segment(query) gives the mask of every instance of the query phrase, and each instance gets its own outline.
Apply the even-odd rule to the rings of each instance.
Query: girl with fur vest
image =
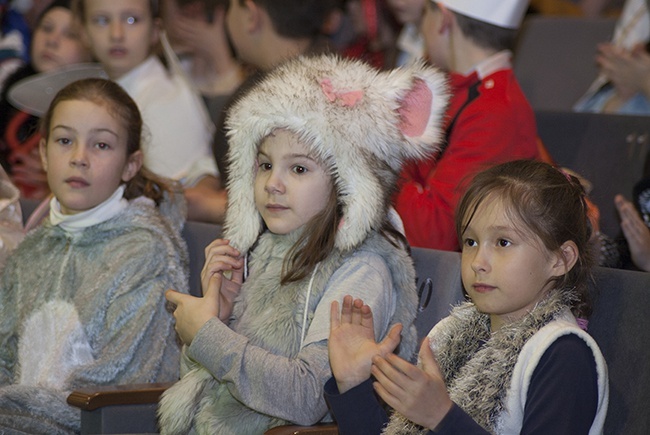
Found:
[[[401,321],[404,326],[399,354],[410,359],[416,347],[416,333],[413,323],[417,302],[414,269],[404,238],[390,221],[389,203],[404,159],[420,157],[435,150],[440,134],[439,124],[447,99],[444,83],[438,71],[420,64],[382,74],[360,61],[344,60],[334,56],[298,57],[271,71],[234,105],[229,117],[229,206],[222,240],[214,241],[207,249],[202,278],[203,299],[168,292],[168,299],[176,305],[176,328],[185,344],[182,361],[183,378],[163,395],[158,413],[163,434],[261,434],[268,428],[288,423],[311,425],[326,418],[327,408],[321,389],[331,375],[327,347],[330,302],[350,293],[367,299],[377,314],[375,337],[383,337],[392,323]]]
[[[167,309],[163,292],[171,287],[187,292],[187,249],[180,235],[183,212],[169,204],[171,188],[143,168],[140,146],[142,121],[136,104],[116,83],[101,79],[87,79],[72,83],[57,94],[43,120],[40,150],[49,186],[55,197],[51,200],[49,218],[39,227],[29,233],[9,258],[0,283],[0,433],[72,434],[80,431],[80,412],[65,403],[70,391],[84,386],[174,381],[177,377],[180,351],[173,328],[173,317]],[[169,210],[169,217],[163,217],[162,209]]]
[[[331,365],[334,376],[326,385],[326,394],[342,434],[602,434],[608,403],[608,381],[606,363],[595,341],[582,328],[590,311],[587,296],[587,285],[590,275],[589,227],[584,192],[578,180],[544,163],[521,160],[493,167],[475,176],[459,205],[456,215],[456,228],[462,248],[461,263],[462,282],[470,300],[454,308],[449,316],[435,326],[421,345],[418,367],[390,353],[399,341],[399,326],[390,332],[387,339],[377,344],[371,334],[373,319],[372,310],[361,301],[345,297],[340,316],[337,301],[332,304],[332,328],[329,340]],[[389,418],[379,404],[373,391],[396,411]]]

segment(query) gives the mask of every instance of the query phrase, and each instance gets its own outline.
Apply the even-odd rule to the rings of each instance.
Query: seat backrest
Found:
[[[464,294],[461,281],[460,266],[460,254],[456,252],[445,251],[421,248],[412,248],[412,254],[414,261],[418,283],[419,301],[418,312],[415,322],[419,340],[423,339],[437,322],[448,315],[451,307],[464,299]]]
[[[559,165],[574,170],[592,183],[593,187],[590,197],[599,208],[601,213],[601,230],[612,238],[620,232],[618,216],[613,200],[615,195],[619,193],[631,198],[633,185],[643,177],[644,166],[650,143],[650,118],[639,116],[626,116],[606,114],[580,113],[557,111],[535,111],[539,135],[551,155]]]
[[[189,284],[190,294],[201,297],[202,296],[200,275],[205,261],[205,247],[220,235],[222,226],[214,224],[192,221],[187,221],[184,226],[182,235],[188,246],[190,271]]]
[[[608,364],[610,387],[609,405],[604,434],[646,434],[650,428],[650,355],[650,273],[596,267],[594,284],[591,289],[593,300],[594,310],[589,322],[589,332],[597,342]]]
[[[514,72],[524,92],[534,109],[559,110],[570,110],[575,103],[587,90],[598,73],[595,58],[597,44],[611,40],[616,18],[606,18],[590,19],[582,17],[557,17],[537,15],[531,15],[525,19],[520,34],[514,57]]]

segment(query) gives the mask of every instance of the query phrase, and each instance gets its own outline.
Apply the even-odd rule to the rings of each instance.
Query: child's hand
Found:
[[[344,297],[340,318],[338,301],[333,301],[331,305],[330,332],[328,343],[329,355],[332,372],[337,382],[340,394],[358,385],[370,377],[371,360],[373,356],[392,352],[397,346],[400,340],[401,324],[394,325],[381,343],[375,343],[372,313],[369,306],[363,304],[362,300],[358,299],[354,300],[350,295]]]
[[[450,399],[438,365],[429,344],[429,339],[425,338],[421,346],[419,356],[422,369],[390,353],[385,358],[378,356],[373,358],[372,373],[378,381],[374,383],[375,390],[378,394],[387,404],[413,422],[429,429],[434,430],[451,408],[453,403]]]
[[[222,278],[220,274],[214,274],[211,278],[211,283],[207,291],[202,298],[200,298],[170,290],[166,292],[165,296],[168,301],[176,305],[176,308],[173,314],[176,321],[175,328],[179,336],[184,343],[189,346],[195,336],[204,324],[219,313],[219,292],[220,282]]]
[[[227,322],[232,312],[234,300],[239,293],[243,281],[244,261],[239,251],[229,245],[229,240],[217,239],[205,248],[205,254],[206,260],[201,275],[202,291],[205,296],[210,290],[210,287],[217,286],[211,290],[219,294],[219,310],[217,314],[219,318],[223,323]],[[218,281],[212,278],[217,274],[222,277]],[[230,272],[229,275],[224,276],[222,272]]]
[[[621,220],[620,225],[628,244],[633,262],[636,266],[645,271],[650,271],[650,231],[632,203],[624,198],[622,195],[616,195],[615,199],[615,203]]]

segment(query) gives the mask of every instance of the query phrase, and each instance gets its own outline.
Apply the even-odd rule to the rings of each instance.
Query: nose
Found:
[[[265,192],[272,194],[282,194],[285,190],[285,186],[281,176],[277,171],[272,169],[268,173],[268,177],[265,184]]]
[[[73,167],[86,168],[89,164],[85,147],[81,146],[75,145],[72,151],[70,158],[70,165]]]
[[[110,36],[112,40],[120,40],[123,38],[124,34],[124,30],[123,25],[120,21],[121,20],[112,20],[110,24]]]
[[[46,46],[51,47],[49,48],[57,47],[59,44],[61,36],[60,32],[52,32],[47,35],[46,40]]]
[[[490,269],[490,267],[487,247],[480,246],[473,250],[472,251],[471,266],[473,271],[476,273],[483,272],[488,272]]]

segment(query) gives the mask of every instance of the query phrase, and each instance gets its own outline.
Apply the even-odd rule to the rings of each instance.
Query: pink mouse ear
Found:
[[[423,80],[415,78],[413,86],[401,101],[401,105],[398,111],[400,118],[399,130],[407,137],[415,138],[422,136],[425,131],[431,115],[432,107],[433,93]]]

